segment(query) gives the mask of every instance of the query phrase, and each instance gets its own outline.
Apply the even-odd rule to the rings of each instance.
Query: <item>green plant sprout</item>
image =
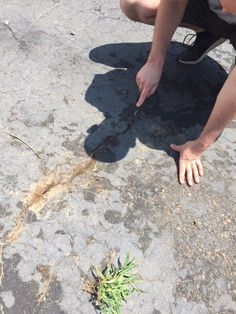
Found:
[[[134,285],[140,282],[134,273],[134,271],[138,265],[134,261],[134,257],[131,261],[129,255],[127,255],[123,265],[121,263],[119,258],[118,261],[118,267],[113,264],[109,264],[102,272],[96,267],[96,281],[94,286],[93,297],[93,302],[95,306],[99,310],[101,314],[120,314],[121,308],[123,301],[127,302],[128,297],[135,292],[143,292]]]

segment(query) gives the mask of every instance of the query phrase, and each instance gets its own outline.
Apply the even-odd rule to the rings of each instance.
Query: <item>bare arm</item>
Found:
[[[138,107],[142,105],[146,98],[153,94],[157,88],[159,83],[162,72],[163,67],[165,60],[167,50],[171,39],[176,29],[181,22],[188,0],[162,0],[159,6],[156,21],[155,23],[153,39],[151,51],[147,62],[139,72],[138,72],[136,80],[141,94],[139,100],[137,104]]]
[[[157,17],[155,22],[153,40],[152,44],[152,48],[149,56],[148,61],[153,62],[158,61],[164,63],[165,58],[168,47],[172,37],[175,31],[180,24],[186,8],[188,0],[161,0],[158,10]]]
[[[224,85],[217,98],[214,108],[206,125],[198,140],[202,144],[205,149],[213,143],[216,139],[222,132],[227,125],[235,118],[236,114],[236,66],[229,76]]]
[[[183,145],[178,146],[176,145],[171,145],[172,149],[180,153],[179,168],[179,177],[180,183],[184,183],[186,178],[189,185],[191,186],[194,180],[197,184],[199,181],[199,176],[203,176],[203,172],[201,163],[200,158],[202,154],[217,138],[223,131],[228,124],[235,118],[236,114],[236,66],[229,76],[218,96],[213,110],[206,125],[201,134],[199,138],[194,141],[188,142]]]

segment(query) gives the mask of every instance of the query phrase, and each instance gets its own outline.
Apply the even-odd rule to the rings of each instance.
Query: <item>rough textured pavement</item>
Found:
[[[153,28],[130,22],[120,13],[117,0],[48,0],[34,1],[2,0],[0,17],[0,87],[1,101],[0,180],[1,196],[0,203],[1,265],[0,310],[6,314],[58,313],[87,314],[96,313],[87,294],[83,292],[84,281],[91,276],[90,267],[104,265],[115,256],[124,257],[128,252],[137,259],[144,294],[133,296],[123,309],[123,313],[158,314],[229,314],[236,313],[235,259],[235,194],[236,190],[235,123],[231,124],[204,157],[205,176],[199,185],[191,189],[178,184],[176,176],[176,155],[168,148],[171,143],[181,143],[197,136],[209,116],[217,94],[226,78],[232,59],[232,47],[226,43],[214,51],[199,65],[191,67],[178,64],[175,59],[183,47],[181,43],[187,31],[179,29],[170,48],[163,76],[158,92],[136,114],[134,106],[138,93],[135,83],[135,74],[145,61],[150,47]],[[25,141],[40,155],[41,159],[23,143],[8,134],[16,136]]]

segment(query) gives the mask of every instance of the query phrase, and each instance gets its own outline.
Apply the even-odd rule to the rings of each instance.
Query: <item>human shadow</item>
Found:
[[[98,125],[92,125],[88,131],[88,135],[84,143],[86,152],[96,160],[104,162],[115,162],[125,157],[130,148],[134,147],[137,139],[150,148],[164,151],[171,156],[176,156],[169,148],[170,143],[180,144],[197,137],[206,123],[211,112],[217,95],[227,76],[226,72],[213,58],[207,57],[198,65],[190,66],[183,65],[177,62],[176,58],[183,49],[183,45],[173,42],[168,52],[163,74],[157,92],[145,102],[141,109],[137,110],[135,104],[139,96],[135,78],[138,71],[146,61],[150,49],[151,43],[132,43],[110,44],[95,48],[90,53],[90,60],[115,68],[104,74],[96,74],[86,93],[86,101],[104,114],[104,120]]]

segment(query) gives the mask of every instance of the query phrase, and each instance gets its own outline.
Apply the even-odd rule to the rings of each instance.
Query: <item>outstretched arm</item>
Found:
[[[220,92],[218,96],[213,110],[206,125],[198,139],[194,141],[188,142],[183,145],[178,146],[172,144],[171,148],[180,153],[179,166],[179,179],[181,184],[185,183],[185,179],[187,179],[187,183],[191,186],[195,180],[197,184],[199,181],[199,176],[203,176],[203,172],[201,163],[200,158],[202,154],[217,138],[223,131],[228,124],[235,118],[236,114],[236,66],[229,76]]]
[[[144,103],[145,99],[154,93],[158,86],[162,72],[163,67],[168,47],[171,39],[176,29],[181,22],[188,0],[161,0],[158,10],[155,24],[154,28],[154,32],[152,46],[150,54],[146,63],[138,73],[136,79],[140,92],[140,97],[136,105],[139,107]]]

